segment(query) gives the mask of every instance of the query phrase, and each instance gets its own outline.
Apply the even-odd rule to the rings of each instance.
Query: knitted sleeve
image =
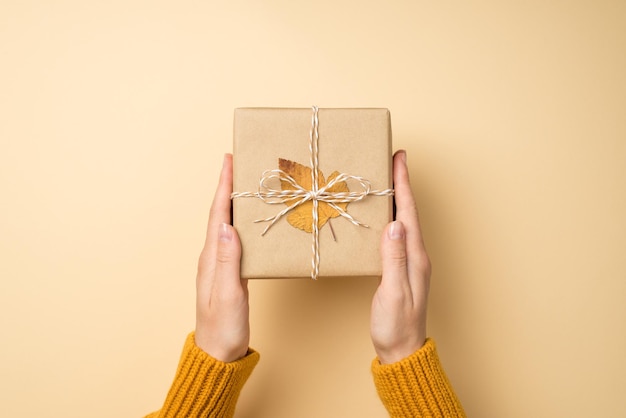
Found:
[[[245,357],[234,362],[225,363],[215,359],[195,345],[195,334],[191,333],[186,340],[173,383],[161,410],[146,416],[146,418],[193,417],[228,418],[233,417],[238,396],[243,387],[259,360],[259,354],[251,349]]]
[[[408,357],[396,363],[384,365],[376,358],[372,364],[372,372],[378,393],[385,407],[392,418],[424,417],[465,417],[465,413],[446,376],[438,357],[434,341],[428,338],[423,347]]]

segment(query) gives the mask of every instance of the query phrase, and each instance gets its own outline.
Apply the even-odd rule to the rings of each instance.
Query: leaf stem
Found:
[[[330,220],[329,218],[327,222],[330,228],[332,237],[335,242],[337,241],[336,238],[333,227],[331,222],[331,218]]]

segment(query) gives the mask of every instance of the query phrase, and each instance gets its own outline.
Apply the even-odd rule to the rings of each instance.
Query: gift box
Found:
[[[321,109],[307,108],[238,108],[234,115],[234,139],[233,224],[239,235],[242,246],[241,275],[245,278],[297,278],[310,277],[381,276],[381,263],[379,251],[382,230],[393,217],[391,136],[390,115],[388,109]]]

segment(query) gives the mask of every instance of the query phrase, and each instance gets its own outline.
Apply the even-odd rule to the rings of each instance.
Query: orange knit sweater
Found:
[[[198,417],[227,418],[233,417],[237,400],[241,390],[259,360],[259,354],[250,349],[247,356],[235,362],[225,363],[211,357],[195,345],[194,332],[186,340],[174,381],[161,410],[150,414],[145,418],[194,418]],[[379,396],[392,418],[429,417],[465,417],[464,411],[451,386],[439,361],[434,342],[429,338],[423,347],[405,359],[391,365],[382,365],[376,358],[372,364],[372,371]]]

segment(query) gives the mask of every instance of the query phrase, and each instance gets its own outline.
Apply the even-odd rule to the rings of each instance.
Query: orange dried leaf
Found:
[[[310,200],[292,209],[287,215],[287,220],[289,224],[308,233],[312,233],[313,219],[313,204]],[[311,168],[289,160],[279,158],[279,169],[291,177],[303,188],[307,190],[312,190]],[[318,228],[322,228],[330,218],[334,218],[340,216],[339,212],[327,203],[319,201],[318,204]],[[338,182],[328,189],[329,192],[350,192],[346,182]],[[321,170],[318,173],[318,189],[325,186],[327,183]],[[290,184],[285,182],[281,182],[281,186],[282,190],[294,190],[295,188]],[[339,172],[335,171],[328,177],[328,183],[338,176]],[[335,205],[346,211],[348,203],[338,203]],[[295,203],[297,199],[291,199],[285,203],[290,206]]]

